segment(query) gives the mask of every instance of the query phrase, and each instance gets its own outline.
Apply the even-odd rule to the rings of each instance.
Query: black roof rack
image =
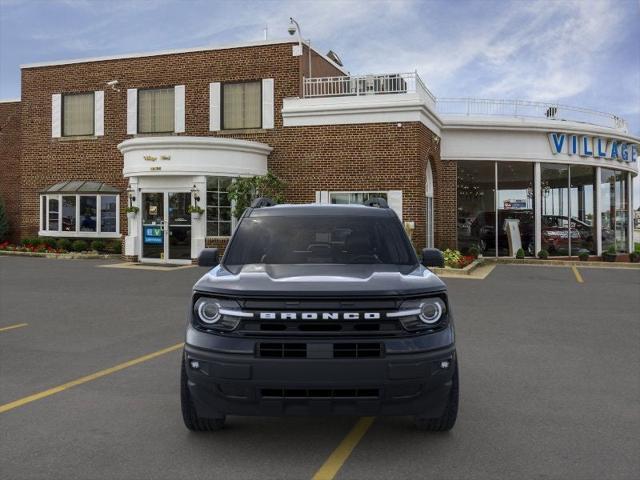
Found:
[[[259,197],[255,199],[254,199],[252,203],[251,204],[251,208],[259,208],[275,206],[276,202],[270,198],[266,197]]]
[[[384,198],[380,197],[370,197],[369,199],[363,202],[363,205],[372,207],[385,208],[385,209],[389,208],[387,202]]]

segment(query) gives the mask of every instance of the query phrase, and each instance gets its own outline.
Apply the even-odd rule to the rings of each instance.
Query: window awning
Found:
[[[116,194],[120,193],[120,189],[109,185],[103,182],[91,181],[81,181],[73,180],[71,181],[61,182],[53,185],[41,191],[42,194],[52,193],[63,194],[67,193],[70,194],[87,194],[91,193],[96,194]]]

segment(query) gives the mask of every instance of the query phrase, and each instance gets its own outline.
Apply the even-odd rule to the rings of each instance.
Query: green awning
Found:
[[[109,185],[103,182],[89,181],[79,181],[73,180],[71,181],[61,182],[53,185],[41,191],[42,194],[54,193],[59,194],[87,194],[91,193],[96,194],[116,194],[120,193],[120,189]]]

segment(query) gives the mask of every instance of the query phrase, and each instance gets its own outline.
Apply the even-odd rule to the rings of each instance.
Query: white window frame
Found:
[[[41,222],[39,227],[42,227],[44,215],[46,230],[39,229],[38,235],[43,237],[86,238],[120,238],[120,195],[113,193],[94,194],[86,193],[60,193],[58,194],[42,194],[39,196],[40,206],[39,204]],[[80,231],[80,197],[96,197],[96,232]],[[101,232],[101,220],[102,196],[116,196],[116,232]],[[62,197],[76,197],[76,227],[75,231],[63,231],[61,210],[62,206]],[[49,230],[49,198],[58,199],[58,230]],[[42,212],[42,199],[44,196],[45,200],[46,211]]]
[[[207,235],[206,233],[209,221],[208,216],[208,212],[207,195],[209,192],[213,192],[213,190],[208,190],[205,184],[205,198],[204,207],[205,211],[204,215],[205,227],[205,237],[215,239],[229,239],[235,230],[237,223],[237,219],[233,214],[236,204],[235,200],[231,200],[230,204],[231,220],[230,224],[231,234],[227,236],[228,235]],[[210,175],[206,177],[213,177],[217,178],[230,177],[223,175]],[[231,182],[235,183],[237,177],[231,177]],[[220,192],[220,190],[216,190],[214,191]],[[219,219],[217,222],[220,223]]]
[[[328,191],[328,203],[331,204],[332,195],[337,194],[349,194],[347,195],[356,194],[384,194],[384,196],[388,198],[389,192],[382,190],[374,190],[370,191]],[[348,205],[353,204],[350,199]],[[360,204],[359,202],[355,204]]]

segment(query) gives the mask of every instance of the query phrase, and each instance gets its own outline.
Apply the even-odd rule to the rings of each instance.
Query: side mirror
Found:
[[[444,258],[443,254],[439,249],[431,248],[425,248],[422,252],[422,265],[426,267],[437,267],[444,268]]]
[[[219,256],[217,248],[204,248],[200,253],[198,257],[198,266],[205,267],[216,267],[219,263]]]

